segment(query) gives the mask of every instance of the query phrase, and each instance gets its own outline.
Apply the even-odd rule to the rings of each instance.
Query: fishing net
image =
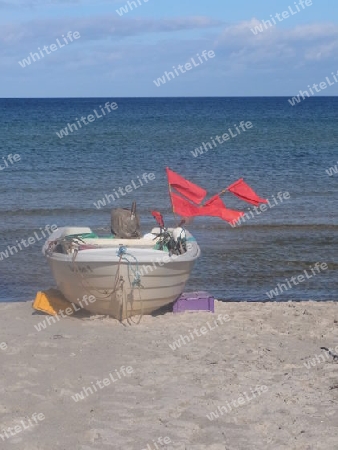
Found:
[[[133,205],[131,209],[121,208],[116,208],[111,211],[111,231],[117,238],[126,239],[140,238],[141,237],[139,216],[136,212],[136,206],[133,202]]]

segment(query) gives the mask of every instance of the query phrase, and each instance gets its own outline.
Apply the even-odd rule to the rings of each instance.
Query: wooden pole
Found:
[[[219,195],[220,196],[225,194],[228,190],[228,188],[223,189],[221,192],[220,192],[216,195]]]
[[[177,227],[178,222],[179,222],[175,213],[173,204],[171,194],[171,187],[169,183],[168,176],[167,168],[166,167],[166,172],[168,185],[168,189],[171,205],[174,218],[175,223],[175,227]]]

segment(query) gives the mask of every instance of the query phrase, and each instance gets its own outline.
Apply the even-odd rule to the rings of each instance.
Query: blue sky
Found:
[[[312,0],[312,4],[297,11],[296,5],[300,0],[272,0],[268,1],[226,0],[135,0],[139,6],[121,15],[116,11],[128,4],[126,0],[0,0],[0,48],[1,70],[0,97],[126,97],[207,96],[290,96],[338,72],[338,4],[330,0]],[[174,66],[183,65],[204,50],[214,50],[215,57],[157,87],[154,82]],[[277,13],[288,11],[290,6],[294,14],[280,21],[275,20],[277,24],[254,34],[251,30]],[[24,68],[18,63],[46,45],[51,53]],[[80,38],[52,52],[49,47],[69,32],[79,31]],[[338,95],[338,82],[321,92],[321,95]]]

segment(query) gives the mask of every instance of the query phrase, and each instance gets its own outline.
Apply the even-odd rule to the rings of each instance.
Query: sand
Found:
[[[1,320],[0,349],[1,372],[0,391],[0,448],[27,450],[100,450],[108,449],[146,450],[203,450],[227,450],[280,449],[295,450],[338,450],[338,364],[319,347],[324,346],[334,349],[338,346],[338,304],[333,302],[271,303],[216,303],[216,314],[202,313],[175,315],[168,313],[155,317],[145,316],[139,325],[123,325],[110,318],[77,314],[50,325],[40,332],[34,327],[47,316],[34,313],[28,303],[0,303]],[[171,349],[177,338],[181,343],[181,348]],[[75,401],[73,397],[82,392],[83,399]]]

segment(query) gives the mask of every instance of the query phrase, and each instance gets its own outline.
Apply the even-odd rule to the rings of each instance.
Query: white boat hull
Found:
[[[134,247],[132,241],[120,239],[110,240],[108,248],[91,248],[78,251],[75,258],[74,252],[67,253],[45,252],[55,280],[59,289],[67,300],[96,314],[107,314],[121,320],[134,315],[151,314],[175,301],[183,291],[195,263],[200,254],[200,248],[189,233],[188,249],[186,253],[169,257],[167,252],[153,249],[154,242],[148,240],[143,247],[141,240],[136,241],[138,245]],[[125,245],[125,253],[121,259],[117,252],[120,244]],[[52,234],[45,245],[45,250],[54,238]],[[85,301],[91,295],[91,302]],[[54,233],[61,232],[61,228]]]

